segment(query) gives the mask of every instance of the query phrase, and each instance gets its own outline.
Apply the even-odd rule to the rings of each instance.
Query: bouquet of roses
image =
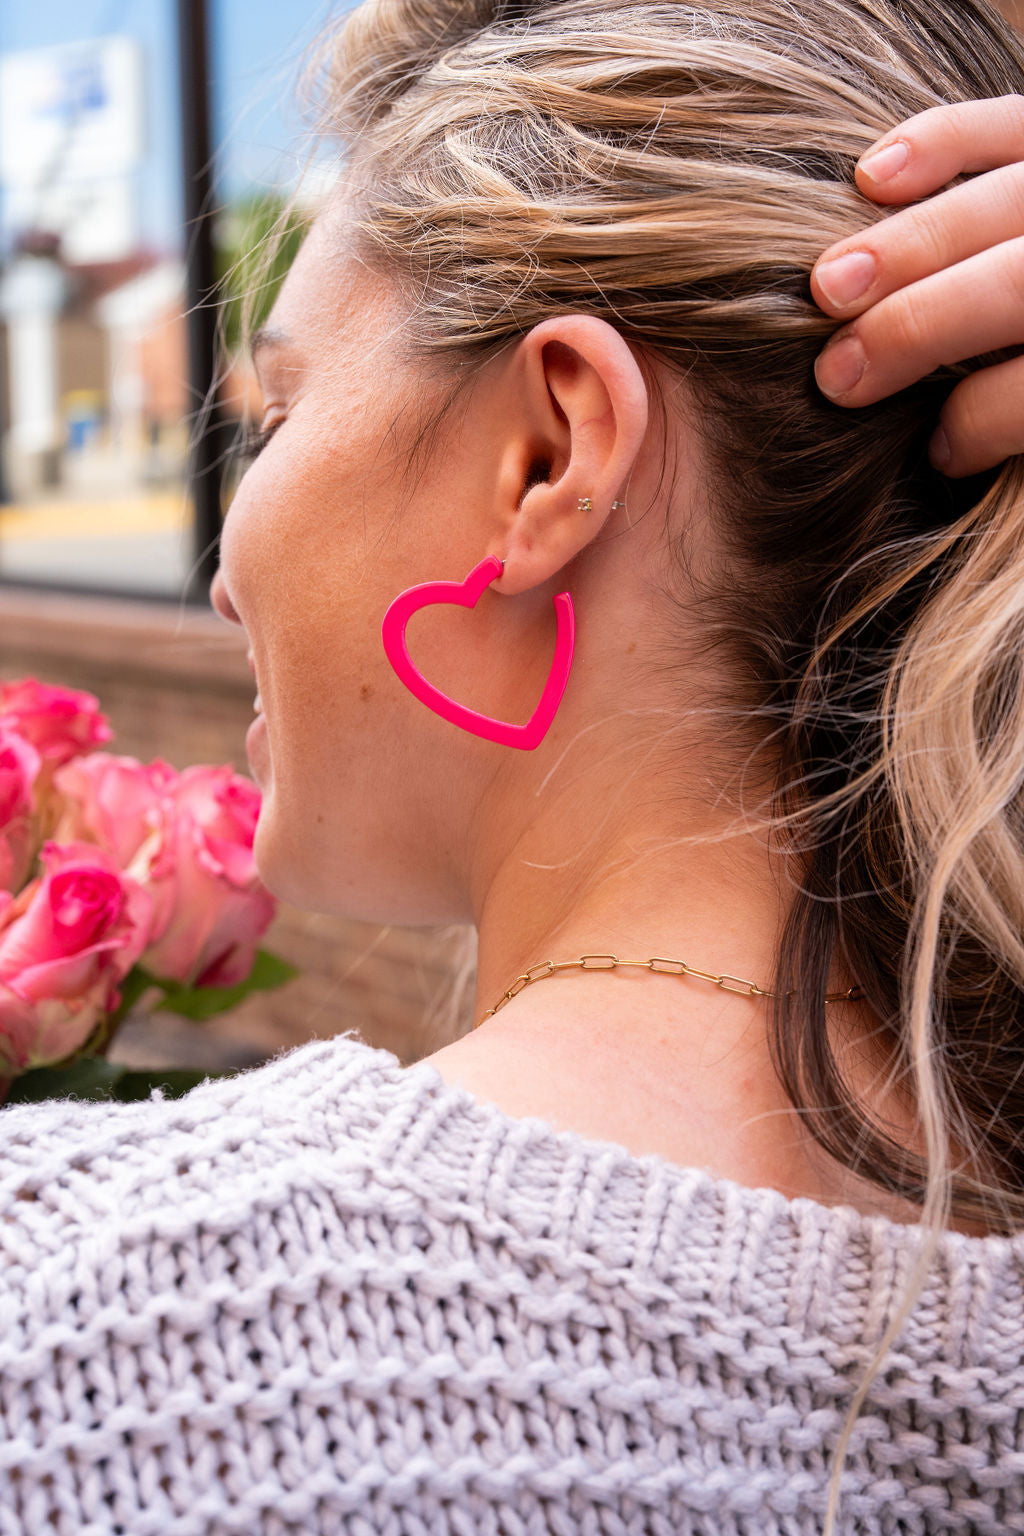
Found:
[[[130,1010],[146,1004],[202,1020],[235,1004],[251,991],[280,985],[295,971],[257,946],[276,912],[275,902],[256,874],[252,849],[261,798],[255,786],[228,766],[198,766],[179,772],[159,760],[148,764],[99,750],[112,739],[110,727],[93,695],[27,680],[0,684],[0,1101],[77,1094],[118,1098],[148,1096],[151,1079],[181,1093],[209,1073],[131,1073],[107,1059],[114,1032]]]

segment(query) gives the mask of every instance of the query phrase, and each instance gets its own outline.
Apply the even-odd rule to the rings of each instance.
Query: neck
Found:
[[[764,999],[725,992],[701,980],[631,969],[611,972],[564,971],[525,988],[493,1017],[431,1058],[442,1076],[516,1116],[536,1116],[564,1129],[712,1170],[751,1186],[771,1185],[790,1195],[823,1199],[832,1187],[771,1067]],[[660,955],[771,986],[787,887],[761,839],[750,831],[726,837],[727,823],[689,821],[685,838],[669,842],[633,808],[626,827],[568,828],[569,810],[543,829],[539,824],[517,839],[490,885],[480,916],[476,1023],[527,967],[601,951],[634,961]],[[833,1186],[846,1198],[848,1185]]]
[[[887,1203],[824,1156],[806,1132],[772,1068],[765,999],[724,991],[697,979],[630,969],[600,972],[564,971],[528,986],[491,1018],[430,1058],[443,1077],[515,1116],[539,1117],[558,1127],[711,1171],[752,1187],[775,1187],[788,1196],[856,1203],[861,1209],[913,1220],[898,1202]],[[711,973],[736,975],[771,988],[788,884],[756,832],[731,834],[726,820],[689,820],[685,837],[668,840],[632,806],[627,825],[570,826],[570,807],[543,827],[539,822],[515,841],[490,884],[480,914],[476,1024],[519,974],[545,960],[570,960],[586,953],[612,953],[623,959],[674,958]],[[850,1023],[861,1005],[840,1004],[834,1011]]]
[[[920,1213],[838,1165],[814,1143],[775,1073],[769,1041],[767,1000],[721,990],[704,981],[635,969],[585,973],[575,968],[528,985],[493,1017],[430,1058],[443,1077],[516,1116],[537,1116],[558,1127],[712,1171],[737,1182],[913,1222]],[[739,829],[736,817],[692,804],[669,816],[666,797],[651,808],[574,784],[518,832],[495,861],[478,904],[478,980],[473,1019],[477,1025],[519,975],[545,961],[574,960],[587,953],[609,953],[630,961],[664,957],[771,988],[792,886],[789,873],[757,829]],[[827,1024],[843,1075],[853,1095],[909,1146],[921,1150],[913,1113],[892,1090],[891,1064],[878,1040],[881,1028],[865,1003],[841,1003],[829,1008]],[[844,991],[853,979],[837,969],[829,989]]]
[[[682,960],[700,970],[743,977],[767,989],[772,985],[787,884],[760,833],[737,829],[734,818],[693,811],[679,817],[682,833],[666,834],[663,809],[646,821],[636,803],[596,822],[593,816],[577,817],[564,803],[523,830],[499,862],[478,910],[478,981],[474,1022],[493,1006],[518,975],[547,960],[573,960],[586,953],[610,953],[628,961],[659,956]],[[605,976],[561,974],[542,983],[549,998],[585,988],[591,1009],[616,1008],[621,1001],[624,973]],[[699,1005],[700,982],[634,971],[630,974],[661,1007],[688,1009]],[[522,992],[502,1013],[524,1008],[528,995]],[[594,804],[581,794],[576,804]]]

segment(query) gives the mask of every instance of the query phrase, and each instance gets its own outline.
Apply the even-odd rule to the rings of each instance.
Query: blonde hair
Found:
[[[808,274],[823,248],[885,214],[856,191],[854,163],[881,134],[913,113],[944,102],[1017,92],[1024,84],[1024,54],[1009,26],[982,0],[560,0],[368,0],[325,39],[313,71],[326,130],[351,145],[354,222],[364,254],[407,293],[412,353],[450,366],[458,394],[475,367],[553,313],[595,313],[685,381],[700,402],[717,521],[730,559],[728,583],[701,596],[708,633],[732,658],[744,725],[770,747],[776,770],[772,821],[805,868],[782,941],[770,1038],[778,1076],[820,1146],[850,1170],[922,1208],[919,1260],[852,1403],[837,1446],[825,1532],[834,1532],[843,1459],[855,1417],[921,1287],[951,1214],[1005,1233],[1024,1225],[1024,479],[1019,460],[975,481],[949,482],[929,467],[926,446],[944,396],[967,368],[946,368],[880,406],[844,412],[816,391],[812,362],[833,325],[811,302]],[[924,1138],[923,1158],[889,1138],[850,1092],[833,1052],[823,998],[838,959],[863,989],[881,1024],[892,1079],[912,1097]]]

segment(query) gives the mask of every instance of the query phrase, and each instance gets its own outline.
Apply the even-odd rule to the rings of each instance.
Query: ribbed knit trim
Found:
[[[328,1183],[358,1162],[369,1188],[408,1192],[424,1212],[505,1234],[511,1253],[543,1252],[546,1263],[587,1268],[654,1308],[670,1299],[735,1320],[738,1342],[746,1329],[799,1333],[813,1354],[827,1341],[833,1358],[866,1362],[907,1282],[920,1241],[919,1228],[763,1188],[749,1188],[707,1172],[554,1128],[538,1118],[516,1118],[445,1082],[427,1060],[404,1069],[394,1055],[346,1035],[292,1049],[266,1065],[224,1080],[207,1081],[183,1099],[126,1105],[66,1104],[7,1107],[0,1115],[0,1145],[5,1153],[0,1185],[19,1179],[30,1189],[63,1185],[71,1205],[71,1181],[87,1180],[90,1215],[109,1200],[113,1210],[122,1178],[132,1183],[135,1209],[144,1221],[146,1203],[165,1203],[176,1171],[168,1166],[140,1200],[131,1165],[151,1165],[172,1132],[202,1137],[206,1124],[221,1155],[225,1123],[232,1123],[232,1145],[257,1144],[266,1158],[307,1146],[330,1156],[309,1162]],[[980,1391],[1003,1371],[1019,1371],[1024,1353],[1024,1236],[979,1238],[944,1232],[923,1292],[894,1344],[894,1364],[903,1354],[909,1367],[933,1362],[937,1374]],[[105,1186],[95,1182],[116,1150],[123,1172]],[[191,1222],[187,1182],[179,1192],[182,1230]],[[267,1200],[278,1195],[268,1174]]]
[[[866,1363],[907,1283],[921,1240],[920,1228],[803,1198],[789,1199],[776,1190],[748,1188],[699,1168],[681,1167],[655,1155],[635,1156],[619,1145],[586,1138],[534,1118],[515,1118],[444,1081],[428,1060],[404,1069],[392,1054],[344,1036],[302,1048],[262,1071],[271,1105],[273,1072],[294,1066],[296,1054],[317,1086],[307,1103],[311,1118],[323,1115],[325,1128],[364,1150],[368,1165],[382,1183],[413,1190],[426,1207],[451,1209],[456,1198],[467,1221],[488,1215],[534,1246],[539,1241],[570,1264],[629,1274],[629,1283],[653,1305],[671,1295],[737,1318],[739,1326],[799,1331],[816,1350],[824,1338],[845,1358]],[[1024,1348],[1024,1232],[1012,1238],[943,1233],[923,1292],[893,1346],[894,1364],[903,1353],[914,1366],[932,1361],[940,1375],[956,1373],[965,1389],[1005,1370],[1019,1370]],[[213,1084],[190,1096],[218,1092]]]
[[[807,1198],[790,1199],[774,1189],[746,1187],[702,1169],[677,1165],[655,1155],[635,1156],[619,1145],[556,1129],[539,1118],[515,1118],[445,1082],[427,1060],[404,1070],[392,1055],[347,1041],[346,1058],[354,1065],[362,1057],[382,1121],[374,1137],[375,1165],[430,1197],[432,1167],[446,1169],[446,1194],[457,1185],[469,1209],[488,1211],[531,1239],[545,1238],[578,1264],[583,1256],[596,1267],[628,1271],[635,1286],[648,1288],[651,1304],[667,1293],[770,1329],[791,1328],[813,1340],[825,1336],[847,1357],[868,1360],[894,1305],[898,1305],[921,1243],[921,1229],[843,1206],[827,1207]],[[917,1363],[934,1361],[938,1371],[967,1372],[981,1385],[988,1373],[1020,1369],[1024,1343],[1024,1235],[980,1237],[943,1232],[924,1290],[893,1346]]]

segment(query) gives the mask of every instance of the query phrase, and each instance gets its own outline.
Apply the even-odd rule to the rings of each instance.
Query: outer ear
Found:
[[[506,378],[513,420],[517,414],[526,426],[509,448],[518,494],[505,508],[506,521],[488,552],[506,560],[505,572],[493,589],[508,594],[522,593],[551,579],[599,534],[627,482],[647,433],[649,404],[647,384],[630,346],[610,324],[594,316],[568,315],[541,322],[520,342]],[[549,469],[546,477],[538,480],[538,466]]]

